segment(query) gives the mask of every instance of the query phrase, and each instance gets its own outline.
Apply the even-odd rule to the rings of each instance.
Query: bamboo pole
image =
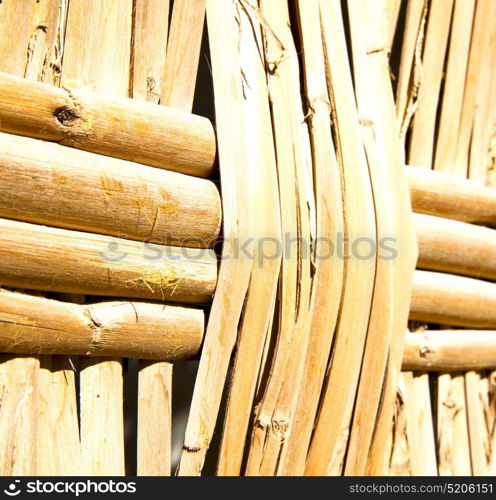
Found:
[[[414,277],[414,283],[410,316],[410,320],[422,321],[457,326],[483,328],[494,328],[496,324],[496,284],[475,279],[447,274],[424,271],[416,271]]]
[[[496,332],[492,331],[464,330],[434,330],[418,333],[406,333],[405,348],[403,362],[403,370],[448,372],[453,371],[478,371],[496,368]]]
[[[223,257],[233,255],[235,241],[246,242],[250,236],[248,228],[247,208],[248,204],[246,189],[249,177],[245,136],[246,125],[243,121],[243,90],[240,55],[238,51],[239,28],[234,4],[228,0],[207,0],[207,17],[214,84],[214,93],[216,109],[216,127],[218,140],[224,221],[224,236]],[[208,447],[212,438],[218,414],[230,360],[237,337],[238,328],[253,263],[243,252],[236,258],[223,259],[220,267],[217,287],[208,323],[187,426],[184,446],[178,475],[200,475]]]
[[[0,290],[1,301],[0,308],[0,322],[3,326],[0,335],[0,348],[3,352],[31,354],[53,354],[122,357],[131,357],[147,359],[176,360],[189,358],[198,352],[203,336],[203,310],[164,305],[159,303],[131,302],[105,302],[86,305],[67,303],[29,295]]]
[[[76,150],[55,144],[23,137],[0,133],[0,216],[28,222],[111,235],[137,240],[181,246],[213,247],[219,232],[221,219],[220,198],[216,187],[212,182],[125,161]],[[40,192],[43,196],[33,196],[34,192]]]
[[[417,234],[419,249],[419,258],[417,264],[417,268],[441,271],[494,280],[496,279],[496,230],[428,215],[414,214],[414,221]]]
[[[406,166],[406,171],[413,210],[416,212],[473,223],[489,225],[496,228],[496,189],[482,186],[479,183],[441,172],[430,171],[417,167]]]
[[[180,111],[101,93],[92,92],[82,89],[58,88],[40,83],[35,83],[2,73],[0,77],[0,130],[7,132],[53,141],[72,147],[165,169],[203,177],[210,175],[216,151],[214,132],[209,120]],[[66,53],[64,61],[71,60]]]
[[[72,293],[117,296],[192,303],[204,303],[210,300],[215,287],[217,267],[216,258],[211,250],[201,249],[190,249],[195,255],[187,256],[188,249],[155,245],[93,234],[35,225],[22,222],[0,219],[0,253],[3,259],[3,265],[0,271],[0,283],[6,286]]]

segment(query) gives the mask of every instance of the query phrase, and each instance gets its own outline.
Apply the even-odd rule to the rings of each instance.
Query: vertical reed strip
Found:
[[[42,356],[40,360],[39,383],[40,396],[38,410],[39,414],[38,455],[38,475],[77,475],[81,464],[80,460],[79,421],[77,411],[76,376],[75,358],[60,356]],[[47,6],[40,19],[45,18],[49,20],[45,37],[36,38],[30,46],[32,53],[32,63],[26,66],[26,78],[38,79],[56,85],[60,85],[61,63],[64,47],[67,18],[68,0],[56,2],[52,0]]]
[[[371,444],[377,418],[392,418],[393,405],[379,407],[386,375],[396,381],[400,371],[403,334],[407,325],[413,276],[417,253],[406,180],[403,169],[403,156],[398,139],[399,133],[389,72],[386,31],[386,2],[364,2],[349,4],[355,85],[362,132],[372,185],[376,217],[377,235],[375,282],[366,342],[346,461],[345,474],[360,475],[365,473],[368,451]],[[386,255],[381,248],[386,241],[394,242],[395,250],[394,255]],[[371,89],[376,98],[370,99]]]
[[[63,85],[128,97],[130,77],[132,14],[132,0],[125,0],[118,2],[107,0],[103,2],[78,0],[71,0],[69,7],[63,63],[62,81]],[[84,474],[93,475],[121,475],[125,474],[124,465],[123,392],[122,359],[102,359],[98,361],[81,357],[80,390],[81,412],[81,447]]]
[[[3,36],[0,42],[0,52],[3,56],[0,65],[1,71],[34,80],[47,80],[46,75],[50,73],[57,64],[59,27],[64,25],[65,11],[67,7],[68,0],[28,0],[20,2],[3,2],[0,19],[0,28]]]
[[[409,447],[409,458],[411,474],[415,476],[437,476],[437,462],[435,440],[435,435],[433,426],[431,402],[429,384],[429,373],[422,373],[404,372],[401,374],[407,395],[405,406]]]
[[[0,363],[0,474],[4,476],[34,475],[38,473],[38,427],[39,375],[40,362],[39,357],[19,356],[18,357],[2,355]]]
[[[138,384],[137,460],[137,474],[147,476],[171,476],[171,426],[172,373],[173,363],[144,361],[139,361]],[[169,0],[133,0],[133,26],[131,56],[131,83],[130,97],[158,104],[165,84],[164,70],[166,62],[167,44],[169,28]]]
[[[327,253],[325,241],[333,241],[338,233],[344,234],[344,227],[342,203],[342,185],[331,133],[330,103],[325,76],[325,63],[320,30],[310,27],[313,20],[319,25],[318,2],[304,2],[297,5],[300,31],[302,38],[303,65],[301,69],[305,84],[303,93],[309,131],[313,169],[316,226],[312,233],[315,244],[311,257],[314,267],[311,292],[311,301],[309,305],[304,287],[300,292],[303,300],[295,331],[295,340],[291,347],[289,368],[285,373],[285,382],[276,409],[283,414],[282,451],[277,473],[281,475],[303,474],[305,463],[330,350],[342,292],[343,262]],[[301,381],[291,395],[292,373],[296,373]],[[293,72],[295,90],[299,91],[299,85]],[[310,309],[308,319],[304,313],[306,307]],[[274,427],[278,422],[274,415]]]
[[[402,0],[387,0],[385,8],[386,8],[386,25],[385,29],[387,30],[387,49],[388,53],[389,53],[393,44],[394,39],[398,23],[401,8]]]
[[[488,474],[489,456],[489,434],[485,419],[485,411],[488,405],[488,386],[484,384],[479,372],[470,371],[465,374],[465,390],[467,414],[467,420],[470,449],[470,455],[473,475],[480,476]]]
[[[392,422],[392,427],[387,445],[388,457],[387,471],[382,475],[403,476],[411,475],[411,469],[410,462],[407,411],[409,396],[406,385],[406,381],[402,372],[398,379],[397,390],[395,396],[395,409]]]
[[[81,473],[81,461],[79,435],[79,423],[77,411],[77,397],[75,380],[76,374],[74,364],[74,357],[58,356],[41,356],[39,379],[40,395],[38,405],[39,432],[38,443],[38,465],[37,474],[44,476],[75,476]]]
[[[218,474],[231,475],[239,472],[243,455],[245,439],[256,386],[259,379],[264,346],[271,330],[281,263],[281,229],[277,171],[272,122],[267,91],[266,66],[259,11],[256,0],[240,0],[236,5],[236,14],[239,25],[239,48],[241,63],[240,68],[243,80],[243,118],[247,124],[244,139],[247,145],[247,157],[250,167],[250,178],[247,187],[250,211],[249,234],[254,240],[253,254],[254,260],[239,336],[228,400],[218,467]],[[271,415],[267,420],[258,424],[264,432],[270,425]],[[289,328],[281,317],[283,328]]]
[[[331,2],[320,2],[320,20],[323,36],[327,83],[331,100],[332,113],[335,118],[334,124],[337,144],[338,160],[342,171],[360,166],[368,177],[374,160],[366,157],[363,141],[372,130],[368,124],[366,130],[360,130],[360,123],[351,73],[348,58],[348,50],[346,46],[343,19],[339,2],[333,1]],[[392,290],[388,287],[378,293],[373,300],[376,312],[381,307],[380,303],[388,300],[387,295]],[[349,433],[349,421],[342,424],[341,431],[344,439]],[[372,400],[379,399],[380,387],[377,395],[368,394]],[[369,117],[366,112],[363,122],[369,124]],[[375,266],[376,254],[369,256]],[[362,58],[358,57],[355,63],[364,64]],[[360,372],[360,361],[356,366],[355,370]],[[351,242],[352,248],[356,248],[356,242]],[[378,333],[383,334],[383,329],[379,328]],[[373,194],[379,199],[379,193]],[[368,448],[366,441],[363,447]],[[374,207],[378,209],[378,202]],[[372,420],[369,413],[368,420]],[[376,282],[378,273],[376,269]],[[341,306],[345,308],[346,302]],[[338,341],[336,349],[340,346]],[[381,372],[379,379],[383,376]],[[357,458],[353,457],[352,462]],[[372,150],[367,153],[372,154]]]
[[[487,58],[490,38],[494,30],[491,24],[494,18],[495,3],[490,0],[478,0],[476,5],[470,50],[464,93],[455,158],[455,172],[463,172],[470,177],[469,167],[471,140],[472,140],[474,119],[477,111],[477,107],[482,104],[479,97],[479,87],[483,79],[479,78],[493,66]],[[479,173],[479,168],[470,175],[475,176],[475,172]]]
[[[356,396],[372,301],[376,267],[376,257],[362,259],[356,242],[366,241],[372,246],[377,245],[377,237],[374,202],[369,170],[358,135],[358,119],[353,120],[353,109],[346,108],[342,100],[347,95],[340,76],[337,80],[332,74],[332,90],[335,94],[333,103],[337,117],[337,138],[338,164],[344,184],[345,243],[344,250],[346,261],[344,288],[327,383],[322,396],[322,405],[317,419],[307,462],[306,473],[312,475],[326,474],[331,466],[330,474],[340,473],[343,466],[349,433],[349,428]],[[319,31],[314,26],[322,26],[317,4],[315,14],[310,9],[311,2],[299,2],[304,39],[305,35],[303,19],[308,22],[307,30]],[[327,62],[332,71],[333,60]]]
[[[494,475],[496,472],[496,372],[492,371],[487,374],[488,404],[486,412],[486,425],[488,429],[489,439],[489,447],[488,451],[489,459],[489,465],[488,469],[490,474]]]
[[[0,354],[0,475],[33,475],[37,473],[37,446],[33,447],[32,442],[38,443],[38,425],[39,373],[40,357],[18,356]],[[0,18],[0,27],[2,35],[0,42],[0,70],[20,76],[25,74],[29,41],[33,32],[32,19],[36,14],[35,0],[27,2],[10,2],[2,7],[2,14]]]
[[[454,0],[431,0],[428,18],[424,49],[422,59],[422,79],[418,92],[418,105],[413,118],[410,142],[408,150],[408,164],[421,166],[425,168],[432,168],[436,120],[441,83],[443,75],[445,55],[450,29],[451,18]]]
[[[308,151],[308,133],[304,122],[299,83],[300,68],[292,32],[288,6],[286,0],[270,1],[261,1],[262,29],[264,37],[266,68],[276,146],[283,235],[282,246],[283,256],[279,294],[279,318],[276,345],[266,385],[261,390],[261,399],[255,410],[255,416],[251,436],[246,474],[253,475],[273,475],[281,472],[282,455],[291,425],[291,415],[296,395],[302,390],[302,370],[308,334],[308,313],[311,283],[309,246],[310,242],[310,224],[305,188],[310,187],[305,169],[306,163],[311,166],[311,158],[307,157]]]
[[[203,30],[205,22],[205,12],[206,0],[175,0],[172,15],[163,80],[161,96],[161,104],[174,108],[191,111],[193,104],[198,66]]]
[[[169,28],[169,0],[133,0],[133,26],[131,56],[131,74],[130,97],[145,101],[158,103],[164,86],[164,70],[166,62],[166,53]]]
[[[148,23],[141,28],[148,38],[143,47],[139,48],[138,39],[135,34],[134,52],[135,60],[141,52],[142,63],[147,60],[149,66],[153,66],[155,75],[148,74],[146,78],[148,86],[153,80],[154,100],[160,98],[160,104],[190,112],[192,110],[198,64],[205,17],[205,1],[186,2],[182,0],[177,0],[174,5],[169,37],[167,42],[169,0],[150,4],[139,0],[135,7],[146,12]],[[171,434],[172,420],[171,409],[173,364],[164,362],[154,363],[140,361],[139,376],[138,427],[138,474],[160,476],[171,474]],[[146,50],[146,43],[157,44],[158,40],[152,35],[155,30],[165,35],[165,40],[161,43],[159,51],[154,54]],[[158,82],[159,88],[154,88]],[[135,30],[139,27],[136,23]]]
[[[421,77],[421,54],[425,31],[425,21],[427,10],[428,0],[407,0],[406,16],[398,77],[398,81],[396,91],[397,114],[399,119],[403,137],[410,121],[411,115],[416,107],[416,103],[419,85]]]
[[[467,413],[465,397],[464,374],[442,374],[438,376],[437,399],[437,439],[439,475],[445,476],[472,475],[472,470],[469,435],[467,425]]]
[[[0,467],[5,474],[28,475],[76,474],[79,458],[79,436],[76,406],[74,367],[69,365],[69,358],[57,357],[54,361],[50,356],[34,357],[24,357],[2,356],[1,362],[0,393],[3,392],[2,413],[7,416],[12,409],[16,412],[7,420],[0,421],[0,427],[9,434],[2,442],[3,449],[1,456],[6,460],[13,460],[11,464],[0,459]],[[67,0],[44,0],[40,2],[13,2],[3,6],[0,21],[4,41],[9,45],[0,52],[6,56],[0,59],[0,69],[33,80],[41,80],[57,84],[59,71],[67,11]],[[12,369],[15,373],[9,374]]]
[[[250,236],[247,213],[248,202],[246,187],[249,183],[250,169],[247,159],[246,129],[248,125],[244,120],[242,59],[238,47],[240,34],[236,6],[231,0],[207,0],[207,15],[215,98],[218,150],[223,197],[224,231],[224,245],[217,286],[208,323],[187,426],[184,447],[178,473],[182,475],[200,475],[206,454],[212,438],[217,419],[231,356],[236,342],[239,322],[248,286],[253,263],[244,252],[236,251],[236,246],[245,243]]]
[[[471,42],[472,28],[476,2],[473,0],[455,1],[453,13],[453,22],[451,30],[446,72],[443,92],[435,154],[434,169],[451,173],[455,166],[455,160],[461,113],[467,73],[468,56]]]
[[[487,158],[490,147],[490,143],[493,123],[496,116],[496,87],[494,84],[496,76],[496,67],[494,63],[496,59],[496,28],[494,25],[494,19],[496,19],[496,3],[491,1],[488,15],[491,22],[487,27],[486,39],[482,54],[483,62],[478,75],[477,99],[474,116],[472,133],[470,145],[469,166],[469,178],[485,185],[487,178]]]

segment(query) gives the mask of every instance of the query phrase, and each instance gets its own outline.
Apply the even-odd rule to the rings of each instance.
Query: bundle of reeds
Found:
[[[0,401],[0,474],[13,475],[171,475],[172,469],[172,362],[200,357],[180,456],[177,461],[177,475],[303,475],[480,474],[495,470],[494,375],[496,368],[496,202],[493,137],[496,114],[493,59],[496,54],[496,1],[487,0],[29,0],[2,2],[0,10],[0,190],[0,352]],[[212,82],[214,112],[209,118],[192,115],[194,99],[208,88]],[[202,37],[211,73],[198,77]],[[137,406],[137,424],[130,409]]]

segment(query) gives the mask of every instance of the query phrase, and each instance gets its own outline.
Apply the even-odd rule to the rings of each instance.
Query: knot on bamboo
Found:
[[[55,118],[64,126],[70,127],[75,125],[82,117],[82,111],[74,107],[63,106],[63,107],[57,109],[54,113]]]

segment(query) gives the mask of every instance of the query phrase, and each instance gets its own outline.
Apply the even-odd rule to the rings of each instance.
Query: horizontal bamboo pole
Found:
[[[0,132],[0,217],[61,227],[179,246],[212,246],[218,236],[221,220],[220,197],[216,186],[211,181],[74,149],[48,142]]]
[[[193,303],[205,303],[210,301],[216,284],[217,264],[215,255],[212,250],[162,246],[94,234],[36,225],[22,222],[0,219],[0,285],[11,287],[92,295],[100,295]]]
[[[496,331],[464,330],[441,330],[437,331],[426,331],[418,333],[407,332],[403,361],[403,370],[411,371],[455,371],[484,370],[496,368]]]
[[[496,227],[496,189],[484,186],[477,182],[464,179],[451,174],[429,170],[423,168],[407,166],[406,169],[412,205],[414,211],[467,222],[485,224]]]
[[[417,263],[417,268],[441,271],[496,280],[496,230],[467,223],[428,215],[414,213],[414,222],[417,233],[419,249],[419,257]]]
[[[198,309],[144,302],[104,302],[87,305],[78,305],[4,290],[0,290],[0,352],[31,354],[53,354],[139,358],[148,359],[173,360],[188,359],[199,351],[203,336],[204,324],[204,312]]]
[[[467,327],[484,328],[488,329],[496,328],[496,284],[471,278],[427,271],[416,271],[414,276],[412,300],[409,319],[424,322]]]
[[[204,177],[210,174],[215,157],[216,149],[214,132],[210,121],[205,118],[162,106],[88,91],[59,88],[0,73],[0,130],[7,132],[53,141],[76,148],[187,174]]]

